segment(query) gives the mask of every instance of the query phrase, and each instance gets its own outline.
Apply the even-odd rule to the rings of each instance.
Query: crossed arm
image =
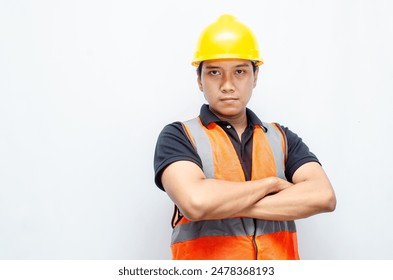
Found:
[[[213,179],[207,179],[202,171],[196,164],[189,161],[178,161],[169,165],[163,172],[161,180],[168,195],[186,217],[193,221],[213,219],[221,219],[235,217],[246,217],[270,220],[291,220],[303,218],[320,213],[334,211],[336,204],[335,194],[327,176],[320,165],[314,162],[303,164],[293,175],[293,184],[276,177],[271,177],[259,180],[243,182],[235,182]]]

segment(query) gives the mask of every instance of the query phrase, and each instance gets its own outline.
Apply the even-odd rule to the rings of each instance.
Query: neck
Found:
[[[241,138],[241,136],[247,126],[247,116],[246,111],[245,109],[242,113],[234,116],[225,116],[214,113],[220,118],[220,120],[229,122],[234,128],[236,131],[239,137],[240,140]]]

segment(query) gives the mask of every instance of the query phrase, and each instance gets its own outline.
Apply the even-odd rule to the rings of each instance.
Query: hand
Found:
[[[287,189],[293,186],[294,184],[289,182],[286,180],[279,178],[280,177],[275,177],[276,180],[277,192],[279,192],[283,190]]]

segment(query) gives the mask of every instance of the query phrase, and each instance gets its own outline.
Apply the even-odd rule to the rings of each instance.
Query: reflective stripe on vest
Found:
[[[270,221],[247,218],[234,218],[218,220],[210,220],[191,222],[183,217],[173,230],[172,239],[172,259],[298,259],[296,228],[294,221]],[[221,127],[214,123],[209,124],[207,128],[201,123],[199,118],[195,118],[184,123],[186,132],[198,153],[201,159],[204,173],[206,177],[233,181],[245,181],[245,176],[235,149],[226,133]],[[285,139],[278,127],[273,124],[262,123],[268,130],[264,131],[258,124],[254,129],[252,154],[252,181],[272,176],[276,176],[285,179]]]

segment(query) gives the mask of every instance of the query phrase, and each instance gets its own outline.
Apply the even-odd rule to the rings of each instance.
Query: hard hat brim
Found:
[[[227,55],[217,55],[214,57],[210,57],[209,59],[197,58],[192,61],[192,66],[198,67],[202,61],[208,61],[222,59],[242,59],[251,61],[256,65],[254,66],[259,66],[263,64],[264,64],[264,62],[262,58],[258,59],[255,59],[247,57],[243,57],[239,55],[229,55],[225,54]]]

